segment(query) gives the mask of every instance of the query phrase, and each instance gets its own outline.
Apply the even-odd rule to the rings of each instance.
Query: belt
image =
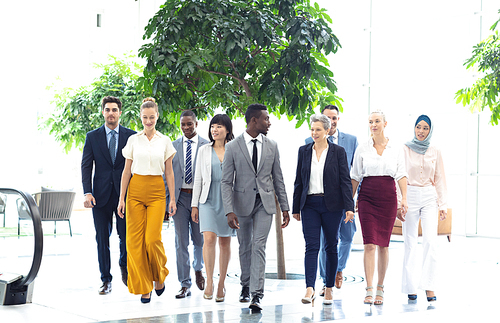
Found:
[[[191,189],[181,188],[181,192],[186,192],[184,193],[192,194],[193,190],[194,189]]]
[[[315,196],[324,197],[324,193],[319,193],[317,194],[310,194],[306,196]]]

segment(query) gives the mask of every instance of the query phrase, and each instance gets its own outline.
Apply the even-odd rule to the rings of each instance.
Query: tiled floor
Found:
[[[174,232],[164,224],[163,239],[168,259],[167,266],[171,272],[166,281],[166,291],[160,298],[154,295],[150,304],[140,304],[139,296],[131,295],[121,282],[118,265],[111,269],[115,277],[111,294],[104,296],[98,295],[97,290],[100,284],[91,212],[75,212],[72,223],[74,235],[45,236],[42,266],[36,280],[32,304],[13,306],[0,306],[0,322],[210,322],[314,322],[335,320],[377,322],[449,322],[464,321],[499,322],[497,307],[500,284],[500,239],[453,237],[449,244],[444,236],[439,238],[441,267],[440,279],[441,285],[437,291],[438,301],[434,306],[429,306],[422,290],[416,303],[409,304],[406,296],[400,292],[403,243],[398,236],[391,242],[390,263],[385,284],[386,296],[384,306],[368,306],[363,304],[364,291],[363,272],[363,253],[360,245],[355,246],[345,272],[347,279],[341,290],[335,290],[333,306],[324,306],[320,297],[316,301],[315,307],[301,304],[300,300],[305,290],[304,280],[283,280],[267,279],[262,314],[252,314],[246,305],[238,302],[240,288],[238,278],[237,240],[233,238],[232,247],[233,254],[226,283],[227,295],[225,303],[203,300],[202,292],[194,287],[191,297],[179,301],[173,297],[179,289],[175,269]],[[27,238],[0,238],[0,271],[16,271],[26,273],[30,265],[33,239]],[[299,224],[294,221],[285,233],[286,263],[288,273],[303,274],[303,242]],[[268,244],[268,273],[276,272],[276,256],[273,229]],[[113,263],[117,263],[118,255],[117,237],[114,233],[111,238]],[[52,232],[53,228],[50,223],[44,223],[45,232]],[[58,224],[58,232],[68,232],[64,224]],[[322,288],[319,280],[316,288]]]

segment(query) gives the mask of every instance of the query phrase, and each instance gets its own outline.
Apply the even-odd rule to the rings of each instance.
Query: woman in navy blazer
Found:
[[[320,233],[323,228],[326,242],[325,250],[326,254],[326,287],[324,304],[332,304],[332,289],[335,279],[338,261],[337,247],[339,226],[343,215],[341,210],[346,209],[346,223],[353,220],[354,212],[354,205],[352,197],[352,189],[346,152],[342,147],[328,141],[327,137],[331,124],[329,119],[323,115],[312,115],[311,120],[311,135],[314,141],[299,148],[298,161],[293,198],[293,215],[298,221],[302,220],[303,232],[306,243],[305,262],[306,285],[307,289],[302,302],[306,304],[314,301],[315,295],[314,289],[315,285],[320,244]]]

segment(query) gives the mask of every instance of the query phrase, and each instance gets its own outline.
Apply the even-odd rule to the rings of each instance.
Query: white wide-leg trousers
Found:
[[[402,223],[405,251],[404,256],[402,280],[402,292],[406,294],[416,294],[418,289],[434,291],[436,287],[437,255],[436,249],[438,224],[438,217],[437,194],[434,186],[419,187],[413,186],[408,186],[407,191],[407,198],[409,207],[405,222]],[[422,265],[419,269],[418,258],[418,229],[419,219],[421,219],[422,233],[422,244],[423,250]],[[421,270],[420,281],[417,286],[418,277]]]

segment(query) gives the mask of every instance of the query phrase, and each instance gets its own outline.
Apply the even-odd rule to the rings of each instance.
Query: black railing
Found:
[[[16,189],[8,188],[0,188],[0,192],[7,193],[15,193],[21,196],[25,201],[27,206],[33,223],[34,237],[34,248],[33,261],[29,272],[27,275],[23,275],[22,278],[12,283],[12,289],[20,289],[24,286],[28,286],[36,278],[41,264],[43,251],[43,232],[42,228],[40,215],[38,207],[34,199],[31,195],[27,193]]]

